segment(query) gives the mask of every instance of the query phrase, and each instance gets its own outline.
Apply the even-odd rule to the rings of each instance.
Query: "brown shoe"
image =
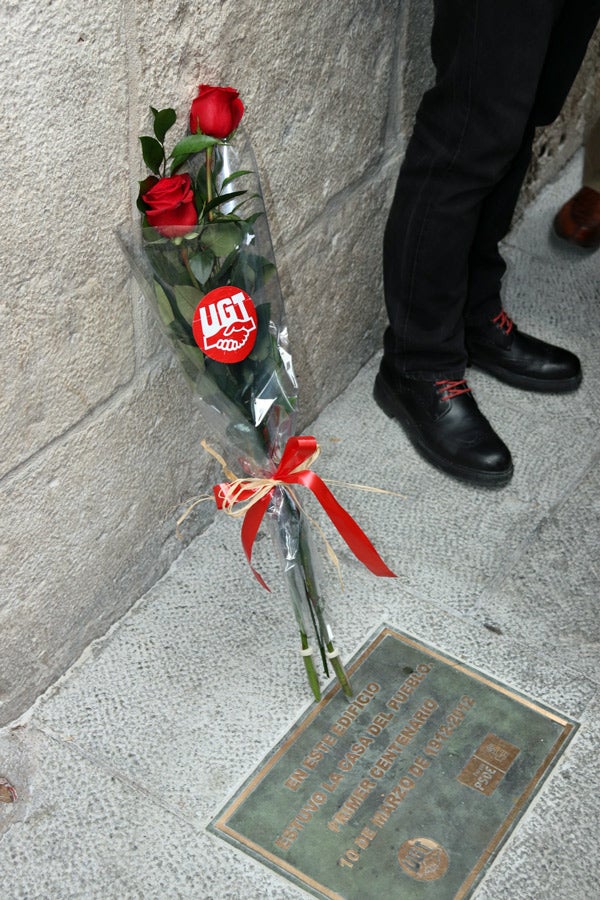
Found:
[[[600,245],[600,193],[589,187],[584,186],[568,201],[561,207],[554,220],[554,230],[558,236],[583,248],[596,250]]]

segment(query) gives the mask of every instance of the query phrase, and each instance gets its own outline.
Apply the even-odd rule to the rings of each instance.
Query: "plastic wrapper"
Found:
[[[118,234],[140,285],[193,388],[203,402],[208,432],[206,446],[221,462],[227,481],[214,489],[217,505],[242,517],[242,542],[250,564],[253,540],[264,515],[270,520],[272,536],[281,559],[300,638],[300,651],[315,699],[321,697],[315,659],[320,657],[326,676],[332,666],[346,694],[352,693],[329,628],[318,583],[307,519],[302,511],[297,492],[298,484],[314,488],[315,477],[310,470],[316,444],[313,438],[296,438],[297,392],[273,250],[255,162],[249,142],[241,129],[224,139],[196,132],[179,142],[168,157],[164,140],[176,117],[172,110],[154,110],[154,137],[141,138],[145,161],[153,173],[140,184],[139,206],[143,223],[137,235]]]
[[[119,236],[143,293],[156,314],[160,325],[195,392],[213,412],[205,411],[215,432],[210,434],[223,456],[239,464],[245,474],[258,475],[270,470],[280,458],[287,439],[296,431],[297,388],[283,315],[283,305],[269,231],[251,147],[241,129],[236,135],[236,144],[215,145],[212,155],[214,185],[212,203],[224,196],[234,197],[213,207],[214,218],[182,237],[166,238],[144,221],[138,235],[120,231]],[[257,313],[256,341],[250,353],[241,362],[221,363],[202,352],[193,335],[193,319],[200,300],[213,289],[232,284],[251,297]],[[204,184],[206,164],[197,153],[188,161],[193,183]],[[230,313],[230,328],[224,327],[221,341],[233,341],[245,324]]]

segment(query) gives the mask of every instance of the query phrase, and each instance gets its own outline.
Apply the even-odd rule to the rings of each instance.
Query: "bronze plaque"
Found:
[[[295,725],[208,828],[271,867],[316,897],[356,900],[377,897],[395,900],[467,898],[578,727],[573,720],[515,691],[488,676],[397,631],[384,627],[357,655],[348,668],[356,695],[349,702],[335,685]]]

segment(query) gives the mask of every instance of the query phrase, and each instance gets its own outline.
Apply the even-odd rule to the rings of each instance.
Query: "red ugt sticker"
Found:
[[[245,291],[234,286],[223,286],[215,289],[206,294],[196,308],[192,324],[193,336],[200,349],[210,358],[222,363],[233,363],[241,361],[249,355],[255,343],[257,335],[257,315],[253,301]]]

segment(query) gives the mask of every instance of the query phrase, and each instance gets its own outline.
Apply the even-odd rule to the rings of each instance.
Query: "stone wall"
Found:
[[[3,296],[0,325],[0,724],[20,713],[161,575],[183,546],[175,536],[175,504],[207,488],[207,462],[198,442],[204,434],[199,409],[162,343],[116,244],[114,229],[134,223],[136,182],[145,175],[137,137],[149,130],[149,105],[176,107],[183,123],[199,82],[235,85],[246,103],[245,122],[259,163],[286,297],[296,365],[301,379],[304,422],[336,395],[377,347],[382,321],[378,248],[391,171],[397,166],[402,140],[387,148],[388,108],[399,101],[391,86],[402,8],[374,0],[278,3],[231,0],[200,4],[171,0],[108,0],[101,4],[6,0],[1,11],[0,43],[3,72],[4,175],[2,187]],[[206,503],[185,530],[188,541],[212,515]]]
[[[246,103],[245,122],[259,163],[285,296],[305,423],[335,396],[378,348],[383,322],[379,249],[384,220],[412,112],[432,72],[427,57],[428,13],[419,2],[391,4],[378,0],[276,2],[237,0],[192,4],[184,0],[107,0],[103,3],[6,0],[0,13],[0,44],[4,70],[2,216],[3,290],[0,326],[0,725],[18,715],[160,576],[184,545],[174,536],[174,506],[205,488],[209,468],[198,443],[204,432],[200,411],[163,345],[116,244],[114,229],[135,224],[135,182],[144,175],[137,136],[149,130],[148,105],[176,107],[182,122],[199,82],[235,85]],[[186,529],[186,541],[203,528],[211,514],[207,504]],[[541,155],[535,185],[553,169]],[[562,145],[567,156],[579,139],[577,131],[572,142]]]

